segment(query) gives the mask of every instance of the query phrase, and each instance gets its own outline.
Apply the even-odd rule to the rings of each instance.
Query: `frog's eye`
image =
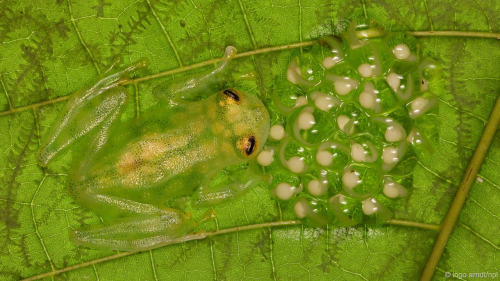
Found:
[[[249,157],[255,154],[258,150],[259,144],[258,140],[255,136],[251,135],[248,135],[238,142],[238,146],[240,150],[245,157]]]
[[[241,101],[241,97],[239,92],[237,90],[231,89],[227,89],[223,91],[223,93],[228,99],[227,98],[228,103],[233,104],[237,104]]]

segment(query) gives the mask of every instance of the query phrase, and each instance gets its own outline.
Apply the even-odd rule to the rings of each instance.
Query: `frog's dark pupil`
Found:
[[[240,100],[240,98],[236,93],[229,89],[227,89],[222,92],[227,96],[231,98],[237,102],[241,101]]]
[[[245,152],[248,156],[252,155],[255,149],[256,143],[255,137],[254,136],[250,136],[248,139],[247,146],[245,150]]]

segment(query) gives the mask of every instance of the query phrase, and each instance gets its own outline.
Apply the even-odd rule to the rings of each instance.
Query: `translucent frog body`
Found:
[[[105,218],[103,223],[74,230],[70,235],[71,241],[78,245],[98,248],[135,251],[149,249],[166,244],[205,237],[203,231],[191,234],[197,226],[215,217],[215,212],[209,211],[197,221],[191,215],[165,206],[165,202],[176,196],[192,196],[194,205],[200,207],[211,206],[237,198],[262,180],[249,169],[232,175],[232,182],[211,186],[212,179],[227,166],[244,163],[256,156],[266,141],[269,130],[269,113],[258,97],[235,89],[227,89],[217,92],[219,84],[229,78],[227,66],[236,53],[235,47],[228,47],[223,58],[214,71],[196,75],[180,81],[170,81],[157,87],[154,92],[160,101],[158,105],[132,120],[121,122],[120,117],[127,100],[127,90],[120,85],[129,81],[128,73],[147,66],[143,59],[130,67],[99,80],[95,85],[81,90],[74,94],[45,138],[37,155],[37,162],[44,167],[64,148],[74,145],[72,164],[68,173],[68,191],[77,203]]]
[[[257,159],[266,173],[273,174],[271,193],[293,212],[295,216],[310,225],[320,226],[328,223],[341,226],[351,226],[362,223],[384,223],[392,217],[390,206],[411,192],[413,177],[412,173],[418,160],[432,153],[438,140],[437,116],[438,110],[438,98],[432,93],[442,87],[441,71],[433,60],[423,56],[417,40],[410,35],[402,32],[388,33],[379,24],[367,19],[361,19],[351,23],[341,36],[328,35],[321,38],[309,49],[291,59],[286,72],[286,79],[277,82],[270,108],[271,118],[270,139]]]

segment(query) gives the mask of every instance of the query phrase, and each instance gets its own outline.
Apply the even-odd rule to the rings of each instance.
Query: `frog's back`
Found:
[[[117,195],[144,202],[153,202],[155,197],[162,202],[168,197],[179,195],[189,194],[204,180],[206,175],[213,167],[210,163],[218,157],[216,147],[209,147],[215,145],[186,129],[176,129],[161,133],[150,133],[130,141],[116,151],[115,147],[103,150],[104,152],[97,155],[94,164],[84,176],[80,178],[81,184],[88,184],[106,192],[111,195]]]

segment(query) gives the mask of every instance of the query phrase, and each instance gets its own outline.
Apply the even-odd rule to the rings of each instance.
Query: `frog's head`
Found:
[[[230,143],[237,155],[245,159],[253,157],[257,155],[264,145],[267,139],[269,132],[270,121],[269,114],[263,103],[255,96],[245,92],[234,89],[226,89],[216,94],[216,100],[218,108],[218,118],[222,123],[225,128],[224,132],[222,136],[226,143]]]

